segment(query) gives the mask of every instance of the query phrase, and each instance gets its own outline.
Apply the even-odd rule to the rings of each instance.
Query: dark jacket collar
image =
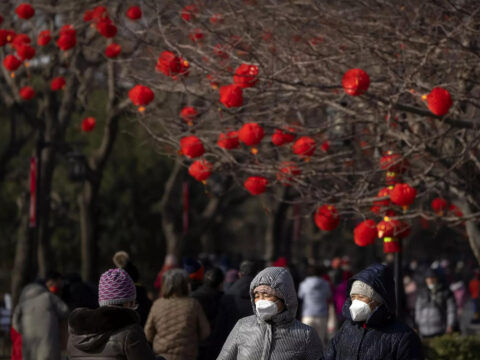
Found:
[[[69,318],[69,322],[70,332],[80,335],[87,334],[93,334],[104,333],[114,331],[133,324],[139,323],[139,316],[135,311],[130,309],[116,307],[104,306],[97,309],[78,308],[72,312]]]

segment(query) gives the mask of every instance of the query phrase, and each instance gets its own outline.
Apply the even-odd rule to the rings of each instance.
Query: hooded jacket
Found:
[[[416,334],[405,324],[395,319],[394,313],[395,309],[394,284],[391,270],[386,266],[379,264],[374,264],[352,277],[349,281],[347,287],[347,299],[343,307],[342,312],[346,320],[332,340],[328,349],[325,354],[325,360],[382,360],[386,359],[393,360],[416,360],[423,359],[420,340]],[[375,309],[365,322],[353,322],[349,310],[352,303],[349,294],[354,280],[359,280],[371,286],[382,298],[384,303]]]
[[[22,351],[24,360],[33,360],[60,359],[61,351],[59,321],[66,318],[68,314],[68,307],[59,297],[49,292],[45,286],[35,283],[26,286],[20,296],[19,303],[15,309],[13,317],[13,327],[22,335]]]
[[[298,306],[296,294],[292,277],[287,269],[278,267],[269,267],[260,272],[253,280],[250,286],[250,298],[254,313],[256,312],[253,290],[260,285],[267,285],[273,288],[280,295],[285,305],[285,310],[268,321],[264,321],[255,315],[239,320],[229,335],[217,360],[249,360],[253,359],[264,360],[301,360],[322,359],[322,346],[317,334],[312,328],[299,322],[295,318]]]
[[[146,340],[143,330],[139,324],[140,320],[138,314],[132,309],[104,306],[94,310],[83,308],[79,308],[73,311],[69,318],[69,337],[67,351],[70,359],[82,360],[91,359],[101,360],[114,359],[139,360],[154,360],[155,358]]]

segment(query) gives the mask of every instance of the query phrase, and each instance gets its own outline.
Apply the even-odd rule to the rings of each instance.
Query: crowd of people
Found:
[[[56,272],[50,273],[45,280],[30,284],[25,287],[13,312],[11,328],[12,360],[61,359],[64,348],[69,359],[165,359],[169,360],[304,359],[423,359],[421,340],[468,329],[469,325],[480,323],[480,271],[466,268],[461,262],[453,266],[447,261],[419,264],[413,261],[404,269],[403,288],[405,293],[398,317],[391,266],[375,263],[356,274],[352,273],[349,258],[335,258],[331,262],[307,266],[303,269],[289,267],[284,257],[266,266],[254,261],[242,261],[237,269],[220,262],[185,258],[180,264],[174,256],[168,256],[153,285],[154,293],[141,284],[139,271],[125,251],[114,254],[112,269],[103,273],[97,286],[85,283],[76,273],[64,276]]]

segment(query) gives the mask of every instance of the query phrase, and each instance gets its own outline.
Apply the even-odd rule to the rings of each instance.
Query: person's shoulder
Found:
[[[255,315],[249,315],[251,316],[244,317],[238,320],[237,325],[240,327],[247,327],[256,326],[258,323],[257,316]]]
[[[393,333],[404,334],[408,335],[409,334],[416,334],[413,329],[404,322],[400,320],[396,319],[392,320],[394,321],[389,322],[389,323],[385,328],[386,331]]]

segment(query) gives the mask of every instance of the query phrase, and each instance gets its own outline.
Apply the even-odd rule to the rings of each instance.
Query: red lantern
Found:
[[[76,45],[76,32],[74,28],[70,25],[66,25],[62,27],[60,31],[60,35],[57,41],[57,45],[61,50],[66,51],[72,48]]]
[[[168,76],[173,76],[179,73],[181,68],[180,62],[180,58],[177,57],[173,52],[167,51],[163,51],[160,55],[157,61],[156,67],[156,71],[158,71]]]
[[[302,136],[304,137],[299,138],[294,144],[292,149],[295,154],[300,156],[303,157],[308,157],[313,155],[316,149],[316,144],[314,139],[310,137],[306,136]]]
[[[229,132],[220,134],[218,140],[217,145],[222,148],[229,150],[234,149],[239,147],[238,131],[229,131]]]
[[[215,15],[211,16],[209,20],[212,25],[215,25],[223,23],[223,16],[220,14],[213,14]]]
[[[85,132],[91,132],[94,128],[96,124],[96,119],[93,117],[88,117],[84,119],[83,120],[81,126],[82,131]]]
[[[450,93],[445,89],[441,87],[435,87],[427,96],[427,102],[429,110],[434,114],[438,116],[442,116],[448,113],[449,110],[453,103],[451,97]]]
[[[105,56],[109,58],[116,58],[121,52],[121,47],[119,44],[115,43],[112,43],[108,45],[105,51]]]
[[[204,38],[204,34],[201,29],[197,29],[199,28],[195,29],[189,34],[190,39],[194,42],[198,42],[202,40]]]
[[[330,142],[328,140],[324,141],[321,145],[321,150],[325,152],[329,152],[328,151],[330,147]]]
[[[335,229],[339,224],[340,218],[337,209],[332,205],[323,205],[316,210],[315,217],[315,222],[317,226],[322,230],[327,231],[331,231]]]
[[[402,160],[402,156],[398,154],[396,154],[391,151],[387,151],[385,155],[381,157],[380,162],[380,166],[382,170],[386,170],[388,172],[398,173],[399,174],[405,172],[408,166],[408,161],[406,160]]]
[[[136,5],[134,6],[129,7],[126,13],[126,15],[129,19],[134,21],[140,19],[142,16],[142,12],[139,6]]]
[[[15,12],[19,18],[27,20],[34,16],[35,12],[34,8],[29,4],[27,3],[23,3],[16,7],[16,9]]]
[[[24,44],[17,46],[16,49],[17,54],[22,61],[29,59],[32,59],[35,55],[36,52],[34,48],[29,45],[22,45]]]
[[[142,112],[145,110],[144,106],[148,105],[154,99],[154,95],[153,91],[149,88],[145,86],[136,84],[129,92],[129,97],[132,102],[134,105],[139,106],[139,111]]]
[[[295,138],[295,134],[279,129],[275,129],[274,133],[272,136],[272,143],[277,146],[281,146],[285,144],[293,142]],[[288,129],[293,131],[293,129]]]
[[[294,177],[301,175],[301,171],[300,169],[295,163],[291,162],[283,162],[282,165],[281,169],[277,172],[276,176],[277,180],[283,184],[285,186],[290,186],[292,182]]]
[[[393,187],[385,187],[380,190],[377,195],[378,198],[389,197],[383,200],[379,200],[374,202],[374,206],[381,207],[386,207],[390,206],[390,200],[389,198],[393,189]]]
[[[117,28],[113,23],[110,18],[106,17],[104,18],[103,18],[97,23],[96,27],[99,33],[106,38],[113,38],[117,33]]]
[[[180,140],[180,142],[181,150],[182,154],[190,158],[193,158],[198,157],[203,155],[205,151],[202,141],[197,137],[193,135],[190,136],[184,137]]]
[[[50,85],[51,91],[56,91],[63,90],[66,84],[64,77],[57,77],[53,79],[52,80]]]
[[[91,17],[93,18],[90,20],[94,20],[95,22],[99,22],[106,18],[108,18],[108,13],[107,9],[103,6],[98,6],[93,9]]]
[[[83,20],[84,22],[88,22],[92,20],[93,18],[93,11],[88,9],[84,12],[83,16]]]
[[[342,79],[342,85],[346,94],[353,96],[357,96],[361,95],[367,91],[370,84],[370,79],[368,75],[364,70],[356,68],[357,69],[351,69],[347,71],[344,75]]]
[[[257,66],[243,63],[236,70],[233,79],[234,83],[242,88],[246,88],[253,87],[258,81],[258,73],[259,71]]]
[[[211,175],[213,168],[212,164],[205,160],[197,160],[192,163],[189,168],[189,174],[193,177],[198,181],[205,182]]]
[[[195,17],[198,12],[198,9],[196,5],[192,4],[186,6],[182,9],[181,14],[182,19],[186,21],[190,21]]]
[[[180,115],[184,122],[185,122],[190,126],[192,126],[194,121],[196,118],[198,114],[197,110],[193,107],[185,107],[181,110]]]
[[[362,247],[370,245],[374,243],[378,233],[375,221],[370,219],[369,219],[362,222],[355,227],[354,232],[354,241],[356,245]]]
[[[258,144],[262,140],[264,136],[264,132],[263,128],[258,123],[254,122],[255,123],[248,123],[244,124],[240,130],[238,131],[238,135],[241,142],[248,146],[253,146]]]
[[[409,205],[413,204],[416,196],[416,189],[404,183],[405,184],[396,184],[393,189],[390,195],[390,200],[395,204],[403,207],[405,211]]]
[[[27,45],[31,44],[31,40],[29,36],[25,34],[16,34],[13,38],[12,42],[11,40],[12,47],[17,48],[18,46]]]
[[[8,43],[10,43],[12,42],[15,35],[15,31],[11,30],[0,29],[0,46],[4,46]]]
[[[252,195],[257,195],[261,194],[265,191],[268,184],[268,180],[266,178],[258,176],[254,176],[247,178],[244,183],[244,186],[248,192]]]
[[[21,62],[16,56],[12,55],[8,55],[4,58],[3,63],[4,67],[8,70],[10,71],[14,71],[17,70],[22,63]]]
[[[234,84],[223,86],[220,89],[220,102],[228,108],[234,107],[238,107],[243,105],[243,99],[242,88]]]
[[[434,199],[433,199],[431,203],[431,206],[433,210],[437,215],[442,216],[443,216],[444,212],[447,208],[448,204],[446,200],[442,198],[438,197]]]
[[[44,30],[40,32],[37,38],[37,44],[42,47],[47,45],[51,40],[51,34],[49,30]]]
[[[459,217],[463,217],[463,213],[456,205],[452,204],[449,207],[449,211],[453,213],[455,216]]]
[[[26,86],[22,88],[21,88],[19,92],[20,96],[23,100],[31,100],[35,95],[35,90],[30,86]]]

